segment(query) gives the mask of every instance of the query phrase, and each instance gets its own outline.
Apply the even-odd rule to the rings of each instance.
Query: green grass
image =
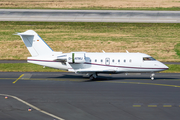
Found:
[[[180,36],[180,24],[176,23],[170,23],[166,24],[162,23],[100,23],[66,22],[0,22],[0,48],[1,46],[0,55],[0,59],[25,59],[30,55],[25,46],[21,40],[19,36],[11,35],[17,32],[23,32],[30,29],[35,30],[49,45],[54,51],[59,51],[66,52],[77,51],[98,52],[102,52],[102,50],[109,52],[125,52],[126,49],[130,52],[139,52],[148,54],[152,56],[158,60],[165,62],[166,61],[173,61],[180,62],[179,56],[176,53],[175,48],[179,48],[175,46],[178,45]]]
[[[179,43],[177,44],[176,44],[174,49],[175,49],[176,54],[180,57],[180,43]]]
[[[43,7],[45,8],[39,7],[30,7],[32,8],[24,7],[0,7],[0,9],[46,9],[61,10],[143,10],[158,11],[180,11],[180,7],[170,7],[166,8],[160,7],[131,7],[123,8],[107,7],[88,7],[72,8],[49,8]]]
[[[179,1],[175,0],[157,1],[153,1],[147,0],[149,1],[129,0],[131,1],[124,0],[120,1],[114,0],[82,0],[58,0],[15,0],[0,0],[0,9],[56,9],[65,10],[63,9],[70,10],[152,10],[150,11],[155,10],[168,11],[166,10],[178,11],[180,10],[179,3]]]
[[[128,35],[124,37],[120,37],[121,40],[129,40],[134,41],[140,38],[140,40],[146,38],[144,39],[156,41],[158,38],[158,41],[167,40],[169,39],[167,38],[179,38],[180,34],[178,34],[178,30],[180,30],[180,24],[174,24],[168,23],[170,24],[156,23],[81,23],[75,22],[71,23],[67,22],[0,22],[0,29],[1,27],[0,34],[0,41],[4,40],[3,38],[10,38],[5,40],[12,41],[15,38],[19,38],[16,36],[12,36],[13,33],[18,32],[23,32],[28,29],[32,29],[36,31],[40,34],[41,34],[42,38],[47,37],[43,39],[47,39],[50,41],[55,41],[57,40],[53,38],[56,38],[60,40],[69,40],[73,37],[74,39],[81,40],[88,40],[92,37],[90,36],[85,36],[81,35],[81,33],[112,33],[120,34],[124,34]],[[117,37],[101,36],[101,38],[97,36],[92,36],[95,38],[97,37],[101,39],[106,41],[110,40],[115,41],[119,41],[119,37]],[[76,34],[79,33],[77,37],[78,38],[74,38],[74,34]],[[48,34],[55,34],[58,36],[51,36]],[[64,38],[64,36],[68,36],[70,38]],[[132,35],[136,39],[131,39]],[[91,39],[95,41],[98,39]],[[62,35],[60,34],[63,33]]]
[[[0,71],[3,72],[66,72],[62,70],[59,70],[47,67],[43,68],[43,66],[33,64],[29,63],[1,63],[0,66]]]
[[[174,64],[168,64],[167,67],[168,65],[169,69],[165,71],[161,72],[164,73],[180,73],[180,65]]]
[[[59,70],[55,69],[46,67],[44,69],[43,66],[33,64],[29,63],[1,63],[0,66],[0,72],[65,72],[67,71]],[[168,64],[167,67],[168,65],[169,69],[165,71],[162,72],[165,73],[180,73],[180,65]]]

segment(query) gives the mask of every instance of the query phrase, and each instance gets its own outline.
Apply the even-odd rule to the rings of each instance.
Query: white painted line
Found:
[[[30,107],[35,109],[40,112],[50,116],[59,120],[65,120],[61,118],[52,114],[42,110],[38,108],[33,105],[32,105],[29,103],[15,96],[4,94],[0,94],[2,96],[6,96],[11,97],[29,106]]]

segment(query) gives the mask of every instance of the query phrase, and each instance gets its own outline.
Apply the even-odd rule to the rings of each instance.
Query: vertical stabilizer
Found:
[[[19,35],[23,41],[29,51],[32,56],[32,57],[41,56],[47,55],[51,55],[53,51],[45,42],[35,31],[31,30],[28,30],[22,33],[18,33],[15,35]]]

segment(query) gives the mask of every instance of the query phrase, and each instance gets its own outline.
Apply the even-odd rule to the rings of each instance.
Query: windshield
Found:
[[[153,61],[156,60],[152,57],[143,57],[143,61]]]

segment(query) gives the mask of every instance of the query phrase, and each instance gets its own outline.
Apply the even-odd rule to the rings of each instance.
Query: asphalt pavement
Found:
[[[179,119],[180,115],[180,74],[172,73],[157,73],[154,81],[151,81],[149,75],[151,74],[142,74],[141,76],[135,75],[129,75],[121,74],[109,75],[101,74],[97,80],[91,81],[87,78],[82,77],[81,75],[77,75],[73,73],[63,73],[59,72],[53,73],[29,72],[0,72],[0,120],[19,120],[23,119],[28,120],[41,120],[39,119],[48,120],[63,120],[61,119],[70,120],[142,120],[174,120]],[[9,97],[6,100],[5,97]],[[31,111],[28,110],[31,108]]]
[[[135,23],[180,23],[180,11],[146,11],[126,10],[50,10],[30,9],[0,9],[0,21],[37,21],[56,22],[116,22]]]

